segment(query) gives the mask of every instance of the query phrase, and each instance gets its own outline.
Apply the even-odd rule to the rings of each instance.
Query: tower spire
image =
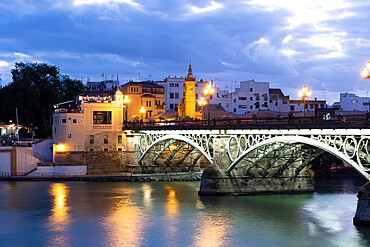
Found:
[[[189,81],[195,81],[195,77],[192,73],[192,71],[191,64],[189,64],[188,74],[187,75],[185,79]]]

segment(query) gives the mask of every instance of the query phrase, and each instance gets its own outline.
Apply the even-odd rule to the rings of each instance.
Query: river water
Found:
[[[317,192],[313,194],[248,196],[198,196],[199,182],[144,182],[140,183],[112,182],[0,182],[0,246],[213,246],[352,246],[370,246],[370,228],[352,226],[352,221],[357,205],[357,189],[365,182],[361,179],[343,178],[326,180],[318,180],[316,187]]]

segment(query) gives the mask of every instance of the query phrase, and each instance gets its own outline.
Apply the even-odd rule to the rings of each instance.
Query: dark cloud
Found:
[[[342,0],[338,2],[338,6],[347,6],[342,8],[332,8],[318,16],[313,9],[309,20],[305,20],[303,11],[288,5],[280,5],[275,1],[229,1],[157,1],[157,0],[122,2],[110,0],[102,3],[75,5],[73,1],[37,1],[17,0],[0,4],[0,73],[5,83],[10,81],[10,71],[15,62],[21,61],[30,62],[34,61],[45,62],[59,66],[62,72],[78,78],[100,79],[101,73],[120,76],[121,80],[150,78],[160,80],[169,75],[185,76],[190,59],[196,74],[204,79],[216,79],[221,86],[229,85],[231,81],[238,81],[252,79],[270,82],[273,87],[279,87],[296,97],[294,91],[306,83],[320,92],[335,92],[363,90],[366,84],[359,75],[359,71],[369,58],[370,38],[365,26],[370,10],[370,5],[356,0],[348,1]],[[314,1],[318,9],[324,9],[327,5],[320,6],[320,1]],[[217,6],[211,11],[205,11],[208,6]]]

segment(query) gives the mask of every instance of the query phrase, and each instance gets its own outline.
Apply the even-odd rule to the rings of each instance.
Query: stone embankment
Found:
[[[117,174],[107,175],[101,175],[71,176],[50,176],[34,177],[20,176],[4,177],[0,177],[0,181],[111,181],[134,182],[139,182],[162,181],[200,181],[201,177],[201,172],[196,172],[194,173],[179,173],[157,174],[127,174],[121,175]]]

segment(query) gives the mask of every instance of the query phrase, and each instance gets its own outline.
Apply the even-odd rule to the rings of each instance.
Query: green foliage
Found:
[[[16,118],[16,106],[18,111],[19,123],[25,126],[33,125],[38,127],[38,133],[40,137],[45,137],[51,135],[51,122],[53,111],[53,104],[59,103],[65,101],[75,99],[78,94],[82,91],[83,85],[81,81],[72,79],[65,75],[61,75],[58,67],[45,64],[33,63],[25,63],[21,62],[15,64],[15,68],[11,72],[14,80],[6,86],[0,89],[0,121],[7,122],[11,119],[15,122]]]

